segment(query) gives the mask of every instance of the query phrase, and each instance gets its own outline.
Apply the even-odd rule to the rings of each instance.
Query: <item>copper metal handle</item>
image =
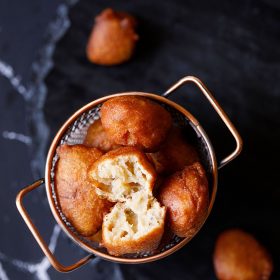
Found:
[[[216,100],[207,88],[202,82],[201,80],[195,77],[191,76],[186,76],[180,80],[166,91],[162,96],[166,97],[173,92],[186,83],[190,82],[195,84],[201,91],[208,100],[212,106],[221,118],[233,136],[236,142],[236,147],[234,151],[232,153],[222,160],[220,162],[218,165],[218,169],[226,165],[227,164],[239,155],[242,149],[243,143],[241,138],[238,132],[224,111]]]
[[[48,247],[48,246],[42,238],[39,232],[33,223],[25,208],[24,208],[22,200],[25,195],[30,192],[44,183],[44,179],[41,179],[21,190],[18,194],[16,198],[16,204],[17,208],[32,234],[44,253],[47,257],[52,265],[55,269],[61,272],[69,272],[74,270],[78,268],[87,263],[90,259],[94,257],[95,256],[91,254],[87,256],[75,263],[69,266],[65,266],[58,262],[58,261]]]

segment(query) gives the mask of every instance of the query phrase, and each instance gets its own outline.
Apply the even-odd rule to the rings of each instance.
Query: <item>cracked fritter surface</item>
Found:
[[[166,209],[160,205],[154,197],[150,196],[147,192],[142,191],[133,194],[131,199],[127,199],[124,203],[118,203],[113,207],[111,212],[104,217],[104,222],[102,228],[102,238],[103,244],[108,250],[110,254],[117,256],[130,253],[150,252],[154,250],[158,247],[164,231],[164,225]]]
[[[95,162],[88,170],[89,178],[96,188],[97,194],[106,198],[111,201],[125,201],[132,193],[144,190],[151,194],[156,178],[156,173],[152,165],[149,161],[145,154],[138,149],[133,147],[122,147],[109,152],[104,155]]]

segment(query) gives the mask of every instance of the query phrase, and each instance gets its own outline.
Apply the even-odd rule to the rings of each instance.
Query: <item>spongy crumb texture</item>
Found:
[[[89,175],[92,180],[98,194],[112,201],[124,201],[128,198],[130,198],[133,193],[143,191],[151,193],[155,178],[155,172],[145,155],[136,148],[128,147],[123,147],[108,153],[98,160],[89,171]]]
[[[165,207],[160,206],[156,199],[147,193],[142,191],[132,194],[132,198],[123,203],[117,203],[113,208],[111,212],[105,216],[102,229],[102,239],[105,246],[111,255],[120,255],[132,253],[149,252],[154,250],[158,247],[164,231]]]

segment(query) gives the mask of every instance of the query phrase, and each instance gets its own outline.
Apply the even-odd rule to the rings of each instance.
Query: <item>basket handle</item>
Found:
[[[23,204],[23,197],[28,193],[32,191],[43,184],[45,179],[41,179],[36,181],[32,184],[26,187],[19,192],[16,198],[16,205],[20,214],[27,225],[32,234],[46,256],[49,260],[52,265],[57,271],[64,272],[69,272],[74,270],[78,268],[87,263],[90,259],[94,257],[95,256],[91,254],[71,265],[67,266],[62,265],[55,257],[48,247],[46,243],[43,239],[38,230],[33,223]]]
[[[212,106],[221,118],[231,133],[234,138],[236,143],[236,147],[234,151],[222,160],[220,162],[218,165],[218,168],[221,168],[227,164],[239,155],[242,149],[243,144],[242,139],[234,126],[226,114],[217,101],[210,92],[200,79],[197,78],[193,76],[187,76],[181,79],[167,90],[162,96],[167,97],[183,85],[187,83],[194,83],[201,91],[208,100]]]

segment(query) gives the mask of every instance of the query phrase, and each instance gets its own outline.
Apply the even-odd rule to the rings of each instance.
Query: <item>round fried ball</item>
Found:
[[[138,96],[134,96],[121,96],[112,98],[105,102],[101,108],[101,121],[104,128],[109,137],[116,143],[120,145],[137,147],[145,151],[153,151],[157,150],[162,142],[164,141],[172,123],[171,115],[160,105],[146,98]]]
[[[104,152],[107,152],[111,150],[115,149],[119,147],[119,145],[115,144],[107,135],[101,123],[101,119],[99,119],[89,126],[84,142],[84,146],[85,145],[89,147],[94,147],[99,149]]]
[[[67,145],[63,145],[57,148],[57,151],[59,158],[56,168],[55,179],[55,186],[58,199],[62,212],[79,233],[84,236],[90,236],[96,233],[101,228],[103,220],[103,216],[109,211],[113,204],[108,201],[100,198],[97,194],[94,187],[89,181],[87,171],[88,167],[94,163],[98,159],[102,156],[102,152],[95,148],[89,148],[82,145],[75,145],[71,146]]]
[[[221,280],[267,280],[269,279],[273,269],[272,261],[265,248],[250,234],[238,229],[232,229],[224,232],[217,238],[214,255],[214,265],[217,278]]]
[[[183,135],[181,130],[177,127],[173,126],[169,133],[165,142],[163,143],[158,152],[152,153],[147,154],[149,158],[153,163],[158,174],[162,174],[162,173],[166,174],[170,174],[183,169],[186,166],[194,163],[199,161],[199,157],[197,152],[193,146],[187,142]]]
[[[207,214],[209,201],[208,184],[205,172],[201,164],[197,162],[192,165],[186,167],[181,171],[175,173],[168,178],[159,191],[158,197],[161,204],[167,207],[167,215],[171,230],[177,235],[181,237],[191,237],[201,225]]]
[[[94,26],[88,42],[86,51],[88,59],[92,62],[101,65],[113,65],[120,64],[130,59],[134,51],[136,43],[138,36],[135,31],[136,22],[134,18],[130,15],[126,13],[122,12],[116,12],[109,8],[103,11],[96,17]]]

